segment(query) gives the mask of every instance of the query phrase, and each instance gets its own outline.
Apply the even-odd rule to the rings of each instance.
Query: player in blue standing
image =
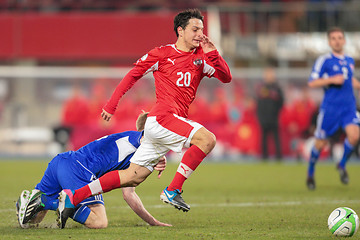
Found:
[[[147,117],[147,113],[140,114],[136,124],[138,131],[131,131],[109,135],[94,141],[88,144],[76,151],[71,151],[59,154],[50,162],[41,180],[32,191],[24,190],[21,194],[16,204],[16,210],[18,217],[18,222],[22,228],[27,228],[32,223],[36,224],[42,221],[48,210],[57,210],[59,203],[59,194],[63,189],[70,188],[78,188],[84,186],[108,172],[128,168],[130,164],[130,159],[138,148],[143,137],[143,131],[145,123]],[[86,199],[79,204],[71,218],[89,228],[106,228],[108,223],[103,199],[102,195],[97,195]],[[163,223],[154,218],[144,207],[139,197],[135,192],[135,187],[122,188],[124,198],[133,211],[147,223],[154,226],[172,226],[169,224]],[[166,165],[166,158],[161,158],[159,162],[153,169],[159,170],[159,178]],[[65,223],[60,220],[58,224],[60,228],[64,228]]]
[[[330,53],[320,56],[316,61],[314,65],[307,85],[312,88],[322,87],[324,90],[324,96],[317,119],[317,124],[315,132],[315,143],[312,148],[309,162],[307,179],[306,183],[309,190],[314,190],[316,186],[314,178],[315,166],[321,151],[327,143],[327,139],[333,135],[340,127],[345,131],[346,137],[344,144],[344,153],[342,159],[337,165],[337,169],[340,175],[340,179],[343,184],[348,184],[349,180],[348,174],[346,168],[346,163],[354,149],[359,139],[359,119],[356,109],[356,102],[353,90],[355,88],[360,89],[360,84],[357,79],[353,76],[354,70],[354,59],[344,54],[344,46],[346,42],[344,32],[341,28],[333,27],[327,33],[328,43],[332,51]]]

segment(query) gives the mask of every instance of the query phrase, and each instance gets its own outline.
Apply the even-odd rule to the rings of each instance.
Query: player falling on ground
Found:
[[[306,183],[308,188],[312,190],[316,188],[314,177],[315,165],[319,157],[321,151],[327,143],[326,139],[330,137],[341,127],[345,130],[346,136],[344,144],[344,153],[342,158],[337,167],[340,175],[340,179],[343,184],[347,184],[349,180],[346,168],[346,163],[359,139],[359,119],[356,110],[356,103],[353,91],[353,88],[360,89],[360,84],[357,79],[353,76],[354,70],[354,59],[344,54],[345,37],[343,29],[337,28],[332,28],[327,32],[329,46],[333,49],[330,53],[320,56],[316,61],[309,79],[308,85],[313,88],[318,87],[324,88],[324,98],[321,105],[317,120],[317,124],[315,132],[315,143],[311,151],[308,170],[308,174]]]
[[[223,58],[219,54],[214,45],[204,33],[203,17],[197,9],[191,9],[179,13],[174,20],[174,30],[178,38],[175,44],[170,44],[153,49],[136,62],[134,67],[122,80],[116,88],[112,96],[104,108],[102,114],[104,120],[109,121],[114,113],[121,97],[132,87],[134,83],[147,73],[152,72],[155,78],[156,96],[157,100],[155,105],[151,110],[145,125],[144,140],[132,158],[130,167],[126,170],[116,172],[120,178],[111,172],[98,179],[101,184],[103,192],[116,188],[139,185],[151,173],[153,165],[170,150],[180,153],[183,147],[190,147],[185,153],[170,185],[164,189],[160,196],[161,200],[174,206],[184,211],[190,210],[190,206],[181,197],[183,182],[189,177],[210,151],[214,148],[216,141],[215,135],[199,124],[187,119],[189,106],[194,100],[200,81],[205,77],[214,77],[225,83],[230,82],[232,77],[228,66]],[[75,190],[63,190],[67,195],[64,204],[64,219],[75,206],[84,199],[94,194],[91,190],[91,185]],[[107,181],[112,183],[107,185]]]
[[[32,223],[40,223],[45,216],[48,210],[57,210],[59,203],[59,193],[65,188],[79,188],[87,184],[103,175],[116,169],[125,169],[129,166],[131,157],[140,145],[143,135],[143,131],[147,113],[141,113],[137,121],[137,128],[141,132],[131,131],[109,135],[94,141],[88,144],[76,151],[70,151],[57,155],[49,164],[41,180],[32,191],[24,190],[21,194],[16,204],[19,225],[23,228],[27,228]],[[102,195],[97,195],[86,199],[80,203],[70,217],[74,220],[82,224],[89,228],[106,228],[108,223],[103,199]],[[136,193],[134,187],[122,188],[124,199],[136,214],[149,224],[155,226],[171,226],[156,219],[145,209],[140,199]],[[166,159],[162,157],[155,169],[160,171],[160,175],[166,164]],[[66,222],[59,217],[58,222],[60,228],[64,228]],[[116,172],[115,178],[120,176]],[[93,190],[98,191],[96,185]]]

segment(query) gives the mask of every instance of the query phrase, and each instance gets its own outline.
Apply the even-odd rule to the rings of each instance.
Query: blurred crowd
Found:
[[[169,11],[178,11],[179,9],[194,8],[199,8],[203,10],[210,5],[222,7],[220,15],[221,24],[224,32],[239,32],[243,33],[264,32],[303,32],[324,31],[330,26],[336,25],[346,27],[347,31],[356,31],[358,28],[356,24],[359,20],[357,13],[360,7],[357,0],[190,0],[186,1],[180,0],[105,0],[79,0],[75,1],[71,0],[0,0],[0,10],[3,12],[25,12],[42,13],[93,12],[114,12],[118,11],[131,12],[137,12],[156,11],[160,12]]]
[[[70,11],[106,11],[129,10],[149,11],[158,10],[175,10],[187,8],[192,8],[205,6],[209,4],[228,4],[251,3],[254,3],[290,2],[290,0],[223,0],[189,0],[185,1],[181,0],[108,0],[79,0],[75,1],[71,0],[0,0],[1,9],[13,11],[36,11],[47,12]],[[306,2],[309,0],[296,0],[296,2]]]
[[[242,79],[234,79],[231,88],[226,88],[217,86],[200,88],[196,99],[190,107],[188,118],[200,123],[215,134],[217,138],[218,153],[222,156],[232,156],[238,154],[261,158],[261,139],[262,135],[260,122],[257,113],[257,90],[261,82],[252,85],[247,83]],[[77,149],[88,142],[103,136],[107,134],[135,129],[135,122],[138,115],[142,110],[149,111],[154,104],[155,98],[152,81],[139,81],[131,91],[127,92],[120,102],[117,110],[113,118],[110,122],[103,121],[100,115],[109,95],[108,90],[115,89],[117,82],[113,82],[105,84],[103,80],[95,83],[89,96],[85,94],[79,86],[75,85],[71,97],[64,103],[62,113],[62,125],[72,129],[68,149]],[[312,129],[315,123],[313,119],[317,110],[317,104],[309,95],[307,86],[299,87],[290,85],[283,88],[285,102],[281,107],[277,121],[279,125],[279,134],[281,141],[281,156],[297,157],[300,153],[303,142],[312,135]],[[279,157],[275,150],[275,143],[271,139],[267,139],[269,157]]]

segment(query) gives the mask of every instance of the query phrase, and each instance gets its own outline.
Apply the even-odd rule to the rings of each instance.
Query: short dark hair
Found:
[[[333,27],[330,27],[332,28],[328,29],[327,33],[327,37],[329,38],[331,33],[336,32],[340,32],[344,35],[342,36],[345,36],[345,33],[343,29],[339,27],[335,27],[337,26]]]
[[[200,19],[202,22],[204,17],[202,16],[200,11],[197,9],[190,9],[186,10],[177,14],[174,19],[174,30],[176,34],[177,38],[179,35],[177,30],[180,25],[184,30],[189,23],[189,20],[193,18]]]

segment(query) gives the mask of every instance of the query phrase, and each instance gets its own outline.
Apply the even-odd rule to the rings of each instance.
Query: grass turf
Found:
[[[169,164],[161,179],[157,179],[154,173],[136,189],[146,208],[159,220],[173,224],[172,228],[160,227],[150,227],[134,214],[122,198],[121,190],[115,190],[104,195],[109,223],[108,229],[95,230],[88,229],[69,219],[65,230],[56,229],[55,212],[49,212],[39,228],[29,229],[22,229],[18,227],[15,211],[15,202],[23,189],[32,189],[41,178],[48,163],[43,161],[0,161],[0,188],[2,192],[2,199],[0,207],[0,239],[59,239],[242,239],[335,239],[327,228],[327,219],[329,215],[336,207],[343,206],[349,207],[360,213],[360,164],[349,164],[348,169],[350,177],[350,184],[346,187],[340,183],[338,174],[332,164],[318,163],[316,175],[317,189],[309,192],[305,186],[306,164],[259,163],[251,164],[208,163],[202,164],[185,184],[183,196],[187,203],[191,204],[191,210],[187,213],[181,212],[170,206],[160,202],[159,195],[162,190],[171,180],[177,168],[177,164]],[[360,233],[356,233],[351,239],[360,239]]]

